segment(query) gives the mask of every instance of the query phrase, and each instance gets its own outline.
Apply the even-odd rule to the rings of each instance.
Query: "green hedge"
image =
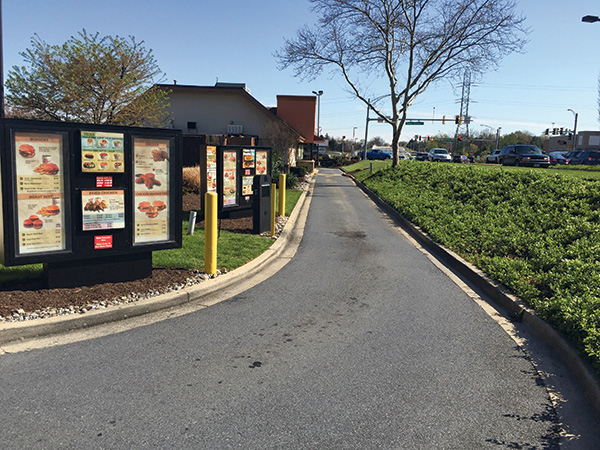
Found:
[[[545,320],[564,333],[589,359],[600,374],[600,182],[550,173],[543,170],[511,171],[500,168],[454,165],[404,163],[395,168],[375,173],[369,177],[366,173],[357,174],[368,187],[408,219],[419,226],[435,240],[451,249],[509,288]]]

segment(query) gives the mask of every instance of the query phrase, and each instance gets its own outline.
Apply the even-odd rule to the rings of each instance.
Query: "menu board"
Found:
[[[217,151],[215,146],[207,146],[207,172],[206,176],[207,182],[207,192],[217,192]]]
[[[237,205],[237,151],[223,151],[223,205],[228,206]]]
[[[244,169],[253,168],[255,167],[255,150],[253,149],[243,149],[243,167]]]
[[[242,177],[242,196],[251,196],[253,192],[253,176],[246,176]]]
[[[125,228],[125,199],[124,190],[84,190],[82,193],[82,216],[83,230],[88,231],[114,229],[120,229]]]
[[[268,152],[266,151],[256,151],[256,174],[258,175],[262,175],[266,173],[267,172],[268,156]]]
[[[81,131],[81,150],[82,172],[99,172],[124,173],[124,150],[123,145],[124,139],[124,135],[120,133]]]
[[[169,239],[169,181],[170,177],[169,168],[170,140],[134,138],[133,142],[134,162],[135,167],[134,174],[134,244],[164,241]]]
[[[15,132],[14,136],[15,160],[15,189],[17,201],[18,241],[17,254],[28,254],[44,252],[62,251],[66,249],[64,201],[63,158],[63,138],[61,134],[29,132]]]

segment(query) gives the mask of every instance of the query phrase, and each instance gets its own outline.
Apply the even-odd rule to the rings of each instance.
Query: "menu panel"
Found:
[[[233,206],[238,204],[237,197],[237,151],[223,151],[223,206]]]
[[[268,152],[266,151],[256,151],[256,174],[261,175],[265,174],[267,170],[268,158]]]
[[[169,240],[169,183],[170,177],[169,168],[170,140],[135,138],[133,139],[135,173],[134,177],[134,244],[141,244]]]
[[[207,146],[207,172],[206,176],[207,182],[207,192],[217,192],[217,148],[214,146]]]
[[[31,132],[15,132],[14,136],[15,160],[15,188],[17,203],[17,217],[18,227],[17,254],[28,254],[45,252],[62,251],[66,249],[65,221],[65,214],[63,209],[64,197],[64,183],[63,138],[61,134]]]
[[[124,134],[118,133],[83,131],[81,133],[81,150],[82,172],[99,172],[120,173],[124,173]]]
[[[124,190],[84,190],[82,193],[82,222],[84,231],[91,231],[113,229],[121,229],[125,228],[125,197]]]
[[[255,150],[253,149],[243,149],[243,168],[246,169],[254,168],[255,166]]]

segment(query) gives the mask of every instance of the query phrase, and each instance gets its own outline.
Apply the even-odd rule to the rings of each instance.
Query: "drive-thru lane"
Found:
[[[526,354],[475,302],[420,251],[416,249],[352,182],[331,169],[318,175],[302,242],[294,258],[275,275],[226,301],[193,313],[105,337],[56,347],[0,356],[2,448],[283,448],[288,449],[443,448],[555,448],[558,444],[559,418],[540,375]]]

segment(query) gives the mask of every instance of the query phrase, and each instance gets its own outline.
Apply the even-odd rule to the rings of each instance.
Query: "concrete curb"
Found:
[[[264,267],[286,254],[295,254],[303,235],[305,222],[310,202],[309,192],[313,190],[315,181],[313,176],[309,190],[302,193],[282,232],[269,249],[250,262],[228,273],[187,288],[129,304],[112,307],[102,310],[96,310],[81,314],[54,317],[21,322],[10,322],[0,325],[0,346],[15,342],[47,336],[62,334],[95,326],[123,320],[192,303],[197,303],[201,306],[210,306],[216,303],[209,298],[217,292],[258,275]]]
[[[513,319],[521,321],[527,325],[554,350],[570,369],[576,378],[581,384],[592,406],[600,418],[600,381],[589,364],[584,360],[579,352],[555,329],[543,320],[532,310],[524,305],[520,299],[510,293],[507,288],[486,276],[483,272],[452,251],[435,242],[418,227],[410,222],[391,206],[382,200],[362,183],[351,175],[343,174],[353,180],[356,185],[382,210],[393,219],[414,239],[424,248],[453,271],[459,274],[499,304]]]

